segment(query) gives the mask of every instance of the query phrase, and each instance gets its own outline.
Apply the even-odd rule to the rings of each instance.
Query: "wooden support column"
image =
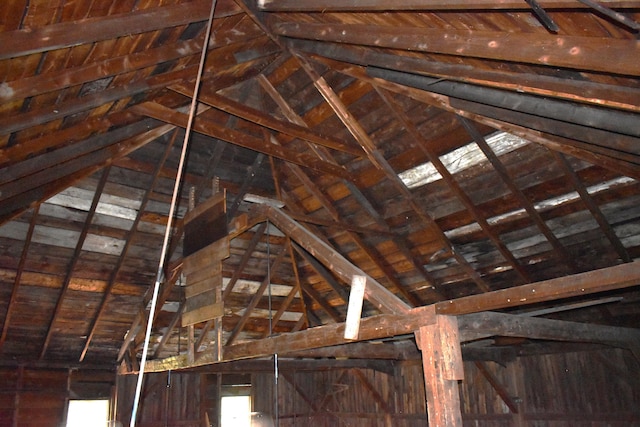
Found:
[[[429,427],[462,427],[462,422],[458,381],[463,379],[463,367],[461,351],[458,335],[458,329],[457,318],[453,316],[437,315],[435,324],[423,326],[415,332],[417,345],[422,352],[423,367],[425,380],[425,391],[429,423]]]

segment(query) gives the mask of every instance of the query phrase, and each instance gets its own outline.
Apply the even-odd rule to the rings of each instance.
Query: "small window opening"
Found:
[[[66,427],[108,427],[109,409],[109,399],[101,399],[99,400],[70,400],[69,402]]]

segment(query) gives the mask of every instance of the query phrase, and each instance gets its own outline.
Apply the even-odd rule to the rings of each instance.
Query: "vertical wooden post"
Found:
[[[422,357],[425,382],[425,390],[429,423],[429,427],[462,427],[458,380],[463,380],[463,366],[458,334],[458,327],[457,318],[453,316],[437,315],[435,324],[421,327],[416,333],[416,341],[419,348],[422,352]]]
[[[192,364],[195,360],[196,351],[195,346],[195,329],[193,324],[187,326],[188,335],[187,350],[187,355],[188,363]]]

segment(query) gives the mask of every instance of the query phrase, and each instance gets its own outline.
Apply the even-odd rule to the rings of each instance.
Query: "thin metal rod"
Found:
[[[164,264],[165,264],[173,219],[176,207],[179,190],[190,136],[197,105],[197,98],[202,78],[207,51],[212,28],[213,19],[217,0],[212,0],[212,4],[211,8],[196,80],[188,118],[187,126],[185,130],[184,140],[177,172],[163,244],[151,302],[150,312],[148,318],[141,362],[137,380],[135,395],[130,423],[130,427],[134,427],[138,410],[149,344],[159,291],[160,285],[163,279]]]

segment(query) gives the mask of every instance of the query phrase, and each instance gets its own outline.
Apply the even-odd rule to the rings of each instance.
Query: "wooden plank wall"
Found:
[[[81,371],[65,369],[45,369],[22,367],[0,368],[0,426],[40,427],[64,426],[69,399],[91,399],[110,398],[115,380],[114,372],[106,371]]]
[[[140,427],[174,426],[189,427],[200,427],[204,425],[201,421],[201,391],[201,373],[185,373],[165,372],[145,375],[138,411],[138,421],[136,425]],[[123,426],[128,426],[130,422],[137,379],[137,375],[119,376],[118,383],[116,420],[121,422]]]
[[[566,353],[524,357],[503,366],[492,362],[483,362],[481,367],[475,363],[465,363],[465,381],[461,388],[465,425],[477,427],[514,426],[560,427],[589,426],[640,426],[640,364],[629,351],[614,349],[599,351]],[[490,383],[488,377],[492,376],[503,388],[517,412],[510,409],[505,401]]]
[[[640,426],[640,364],[629,351],[615,349],[586,352],[564,353],[523,357],[504,364],[492,362],[465,362],[465,379],[460,388],[464,426],[483,427],[531,426],[538,427],[605,427]],[[391,363],[387,372],[370,369],[344,369],[292,371],[280,370],[277,393],[274,392],[274,374],[270,372],[255,373],[251,376],[255,411],[271,414],[275,413],[273,402],[277,394],[279,427],[348,425],[353,427],[428,426],[427,420],[422,369],[420,360]],[[203,413],[208,411],[210,425],[217,425],[215,410],[217,374],[211,373],[173,373],[170,390],[166,388],[168,374],[148,374],[140,426],[162,425],[203,426]],[[130,414],[135,376],[126,376],[119,381],[119,410],[124,412],[121,421],[127,426],[126,413]],[[127,387],[131,398],[125,398]]]

